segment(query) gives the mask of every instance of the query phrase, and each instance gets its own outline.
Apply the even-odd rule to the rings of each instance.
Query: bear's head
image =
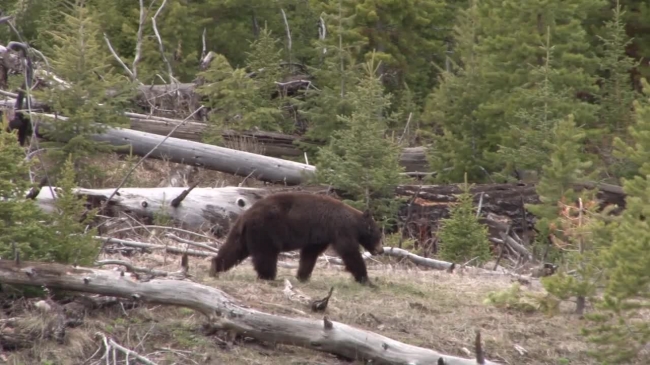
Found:
[[[359,233],[359,243],[368,251],[373,255],[379,255],[383,253],[383,246],[382,233],[379,226],[374,220],[370,211],[367,208],[363,213],[360,220]]]

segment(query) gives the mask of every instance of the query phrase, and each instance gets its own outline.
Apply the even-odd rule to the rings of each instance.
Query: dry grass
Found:
[[[327,267],[327,263],[319,262],[310,282],[302,284],[293,279],[295,269],[280,268],[276,282],[258,282],[248,261],[215,279],[207,277],[208,260],[193,258],[190,262],[190,271],[198,282],[221,289],[260,310],[281,315],[294,316],[290,308],[305,310],[282,295],[283,278],[290,278],[294,287],[315,298],[324,297],[331,286],[335,287],[328,311],[332,319],[385,335],[404,342],[460,356],[471,356],[466,349],[473,352],[474,329],[480,328],[488,358],[512,364],[596,364],[585,355],[586,346],[577,334],[582,322],[567,313],[552,317],[537,313],[529,314],[498,309],[482,303],[489,291],[508,289],[512,283],[507,277],[495,278],[475,277],[409,268],[389,269],[372,267],[369,274],[380,287],[376,291],[353,282],[351,276],[336,266]],[[233,346],[221,347],[219,338],[206,336],[199,330],[205,319],[199,314],[187,309],[159,306],[127,310],[118,307],[90,313],[81,327],[68,330],[66,344],[62,346],[47,338],[40,339],[32,348],[8,354],[8,364],[48,363],[67,364],[81,364],[101,346],[101,341],[93,337],[97,330],[109,335],[119,343],[161,364],[339,364],[348,363],[333,356],[291,346],[263,344],[254,341],[238,342]],[[175,271],[180,261],[179,257],[152,253],[130,259],[139,266]],[[38,329],[41,317],[34,313],[25,324]],[[103,349],[87,363],[97,363],[103,353]],[[521,346],[528,353],[521,355],[514,347]],[[314,314],[315,319],[323,316]]]

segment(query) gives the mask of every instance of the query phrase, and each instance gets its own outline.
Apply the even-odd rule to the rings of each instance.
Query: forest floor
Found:
[[[473,357],[475,329],[481,329],[484,350],[488,359],[506,364],[574,364],[596,364],[586,354],[587,347],[578,332],[583,323],[567,310],[552,317],[536,311],[527,313],[514,309],[500,309],[484,302],[489,292],[506,290],[512,286],[512,279],[506,276],[490,278],[419,269],[410,265],[392,265],[392,269],[370,267],[370,276],[378,286],[378,290],[358,285],[341,267],[319,262],[309,283],[300,283],[294,279],[295,269],[280,268],[276,282],[261,282],[257,280],[249,260],[217,278],[207,277],[208,259],[190,258],[190,273],[195,281],[221,289],[255,309],[284,316],[297,316],[296,311],[303,311],[313,318],[322,318],[323,314],[313,314],[297,303],[290,301],[283,295],[284,279],[288,278],[295,288],[314,298],[324,298],[331,286],[335,288],[326,313],[331,319],[381,334],[406,343],[462,357]],[[207,335],[200,329],[206,318],[190,309],[154,305],[129,309],[118,306],[88,313],[82,325],[68,330],[63,346],[48,338],[37,340],[30,348],[2,353],[0,360],[8,364],[105,364],[103,342],[94,336],[98,331],[110,337],[118,343],[159,364],[360,364],[337,358],[331,355],[293,346],[268,344],[239,339],[226,345],[218,335]],[[179,256],[151,253],[129,258],[135,265],[176,272],[180,264]],[[46,322],[42,314],[22,301],[19,318],[24,318],[24,324],[39,332]],[[102,255],[104,259],[119,258],[115,255]]]

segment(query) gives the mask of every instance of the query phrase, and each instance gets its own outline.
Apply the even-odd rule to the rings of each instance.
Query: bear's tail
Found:
[[[228,235],[226,241],[219,249],[217,256],[212,258],[211,266],[209,275],[215,277],[217,273],[227,271],[231,268],[247,258],[249,254],[246,245],[244,234],[245,234],[242,220],[237,220]]]

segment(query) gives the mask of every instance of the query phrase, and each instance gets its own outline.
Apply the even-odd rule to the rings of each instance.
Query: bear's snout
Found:
[[[380,244],[380,245],[374,248],[371,252],[372,255],[379,255],[384,253],[383,245]]]

